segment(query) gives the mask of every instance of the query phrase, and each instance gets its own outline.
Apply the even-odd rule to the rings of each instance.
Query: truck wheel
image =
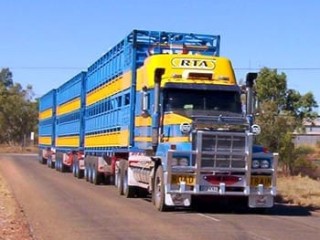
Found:
[[[76,176],[74,177],[78,177],[76,178],[80,179],[84,177],[84,170],[80,169],[79,165],[79,161],[76,161],[76,167],[75,165],[76,169]]]
[[[124,176],[126,160],[120,160],[119,163],[119,168],[116,174],[116,186],[118,190],[118,193],[121,195],[125,194],[124,193]]]
[[[76,156],[72,164],[72,173],[75,178],[77,174],[77,167],[78,161],[76,160]]]
[[[60,171],[63,173],[64,172],[66,172],[66,167],[63,162],[63,160],[61,160],[61,167]]]
[[[84,177],[84,170],[78,169],[77,176],[75,176],[79,179],[85,178]]]
[[[92,169],[92,183],[95,185],[99,185],[101,182],[101,177],[95,166],[93,166]]]
[[[56,161],[56,170],[59,171],[60,171],[60,161],[58,158]]]
[[[52,161],[52,159],[50,159],[50,163],[49,167],[52,169],[55,168],[55,163],[56,162]]]
[[[87,165],[85,165],[84,177],[87,182],[89,181],[89,170]]]
[[[128,183],[128,163],[126,160],[125,165],[124,175],[123,178],[124,176],[123,183],[123,191],[126,198],[131,198],[135,197],[135,196],[137,192],[137,188],[134,186],[129,186]]]
[[[91,183],[93,183],[93,173],[91,164],[89,164],[88,167],[88,181]]]
[[[58,171],[59,167],[59,159],[56,159],[55,166],[56,171]]]
[[[46,159],[42,157],[40,157],[40,163],[43,164],[47,164],[47,159]]]
[[[105,176],[104,179],[104,184],[107,185],[115,185],[116,184],[115,181],[115,176],[113,175],[108,175],[110,176]]]
[[[119,195],[123,195],[123,179],[121,177],[121,170],[117,170],[119,171],[116,173],[116,179],[115,183],[116,187],[118,190]]]
[[[162,212],[162,211],[166,211],[168,207],[165,204],[165,194],[164,183],[163,174],[163,170],[162,166],[158,166],[155,177],[154,181],[154,185],[153,196],[152,194],[154,204],[156,208],[157,209]]]
[[[84,173],[84,177],[88,183],[89,181],[90,183],[90,171],[89,164],[86,164],[85,167]]]
[[[51,159],[50,156],[47,160],[47,167],[51,168],[50,167],[51,163]]]

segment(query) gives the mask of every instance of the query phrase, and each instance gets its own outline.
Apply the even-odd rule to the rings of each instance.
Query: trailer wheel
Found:
[[[47,159],[41,156],[40,157],[40,162],[39,160],[40,163],[45,165],[46,163],[47,165]]]
[[[55,168],[57,172],[59,168],[59,159],[57,157],[55,164]]]
[[[61,160],[61,169],[60,170],[63,174],[63,172],[67,172],[67,167],[63,162],[63,160]]]
[[[78,168],[76,177],[79,179],[85,178],[84,177],[84,170],[79,169],[79,166]]]
[[[104,179],[104,184],[107,185],[115,185],[116,184],[115,181],[115,176],[113,175],[108,175],[110,176],[105,176]]]
[[[77,175],[77,166],[78,162],[76,157],[75,157],[72,164],[71,169],[72,167],[72,173],[75,178]]]
[[[60,159],[57,159],[57,166],[56,170],[59,171],[61,171],[61,163]]]
[[[86,181],[89,182],[89,168],[88,164],[85,165],[85,169],[84,176]]]
[[[51,156],[49,159],[48,157],[47,164],[48,167],[53,169],[54,167],[55,169],[55,163],[53,162]]]
[[[88,178],[90,183],[93,183],[93,169],[91,164],[89,164],[88,171]]]
[[[101,177],[98,171],[97,170],[96,166],[92,166],[91,172],[92,170],[92,183],[95,185],[99,185],[101,182]]]
[[[79,163],[78,159],[77,159],[75,167],[77,169],[75,170],[76,172],[75,178],[76,176],[79,180],[80,179],[84,177],[84,170],[80,169],[79,164]]]
[[[165,204],[165,194],[163,174],[163,170],[162,166],[158,166],[158,168],[157,168],[154,182],[154,186],[153,195],[152,194],[154,204],[156,208],[157,209],[162,212],[162,211],[166,211],[168,208]]]
[[[50,156],[47,160],[47,167],[49,167],[50,169],[51,163],[51,159]]]
[[[53,169],[55,168],[55,163],[56,162],[52,161],[52,158],[51,160],[50,163],[51,161],[50,168]]]

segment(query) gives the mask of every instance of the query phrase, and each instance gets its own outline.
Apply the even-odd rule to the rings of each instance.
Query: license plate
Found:
[[[200,186],[200,190],[202,191],[213,192],[217,192],[215,193],[219,192],[219,187],[215,186],[202,186],[204,185]]]
[[[184,182],[187,184],[185,185],[194,186],[195,184],[195,178],[194,176],[178,175],[172,175],[171,178],[171,183],[174,184],[179,184],[180,182]]]
[[[251,176],[251,184],[249,184],[253,187],[258,186],[260,184],[262,184],[267,187],[271,186],[271,177],[269,176]]]

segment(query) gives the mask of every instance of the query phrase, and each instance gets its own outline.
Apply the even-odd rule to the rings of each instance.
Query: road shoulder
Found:
[[[0,240],[10,239],[29,240],[33,239],[31,231],[25,215],[23,210],[18,203],[15,198],[8,184],[2,176],[0,170],[0,230]]]

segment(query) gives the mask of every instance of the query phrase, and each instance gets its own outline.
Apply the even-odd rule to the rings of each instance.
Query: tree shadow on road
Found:
[[[227,200],[227,201],[221,200],[223,201],[202,201],[194,203],[191,208],[185,209],[181,208],[177,208],[176,211],[180,212],[191,213],[199,213],[232,214],[244,214],[248,215],[253,214],[265,215],[278,216],[310,216],[316,214],[320,216],[319,209],[312,208],[310,207],[306,207],[284,203],[276,203],[273,208],[259,209],[254,209],[247,207],[247,203],[241,202],[235,202]]]
[[[192,206],[188,208],[184,207],[169,208],[169,212],[184,213],[200,213],[223,214],[248,214],[246,215],[255,214],[275,216],[303,216],[320,215],[320,209],[309,207],[300,206],[287,203],[280,201],[275,203],[274,207],[270,208],[262,209],[252,209],[247,206],[247,201],[237,200],[231,200],[228,198],[220,198],[214,199],[201,199],[193,200]],[[142,198],[143,200],[151,203],[151,196],[147,196],[149,197]]]
[[[306,207],[302,206],[289,204],[285,203],[276,203],[274,207],[268,210],[267,212],[269,215],[286,216],[310,216],[319,211],[319,209],[310,207]]]

